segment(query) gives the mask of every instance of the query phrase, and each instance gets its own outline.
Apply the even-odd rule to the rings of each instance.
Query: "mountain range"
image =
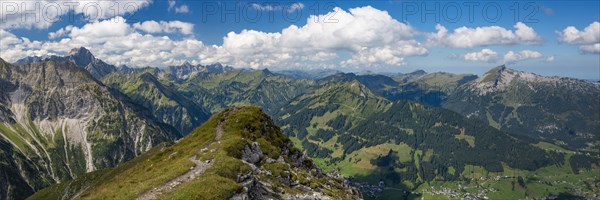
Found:
[[[49,184],[72,179],[83,173],[114,166],[119,163],[132,158],[150,149],[157,144],[181,137],[180,133],[168,125],[156,120],[149,111],[135,103],[125,95],[104,85],[94,78],[84,69],[71,62],[63,62],[51,60],[16,66],[12,65],[0,60],[0,78],[2,85],[0,92],[0,127],[2,138],[2,163],[0,167],[4,173],[0,180],[2,187],[2,196],[22,196],[40,189]]]
[[[67,55],[24,58],[13,65],[2,61],[0,71],[0,159],[0,168],[7,173],[0,177],[0,196],[7,198],[23,198],[49,186],[32,197],[90,198],[95,196],[130,199],[160,191],[151,198],[195,198],[207,195],[231,198],[301,198],[309,194],[329,198],[363,198],[388,199],[411,198],[499,198],[509,196],[513,198],[546,198],[560,196],[591,198],[600,192],[596,183],[600,178],[599,130],[600,126],[600,83],[561,77],[546,77],[499,66],[482,75],[416,72],[404,74],[346,73],[330,70],[319,70],[303,72],[238,69],[218,64],[204,66],[187,63],[165,68],[133,68],[110,65],[95,57],[86,48],[76,48]],[[220,165],[224,162],[235,162],[224,174],[207,169],[201,173],[213,178],[200,181],[196,179],[171,187],[160,187],[194,170],[193,166]],[[211,140],[220,122],[237,121],[227,126],[243,129],[242,134],[225,130],[226,140]],[[256,148],[266,155],[250,163],[239,152],[257,152]],[[316,184],[295,178],[295,170],[320,179]],[[246,172],[250,165],[252,188],[232,171]],[[217,146],[209,155],[200,149],[208,143]],[[289,158],[299,156],[313,164],[303,165]],[[230,119],[222,115],[230,112],[243,114]],[[158,177],[144,181],[137,173]],[[176,168],[173,173],[158,176],[158,172]],[[205,164],[198,164],[193,156],[200,156]],[[205,181],[220,181],[228,184],[220,185]],[[217,191],[213,194],[201,193],[206,190]],[[200,192],[190,189],[205,186]],[[337,173],[349,179],[344,182]],[[298,153],[287,151],[298,148]]]

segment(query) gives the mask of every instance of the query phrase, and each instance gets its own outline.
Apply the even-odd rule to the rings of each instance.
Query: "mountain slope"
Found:
[[[188,79],[178,84],[178,90],[188,97],[209,110],[213,112],[235,105],[249,104],[256,105],[263,107],[267,113],[273,113],[278,109],[284,106],[294,98],[309,90],[315,81],[305,80],[297,80],[292,78],[276,75],[267,70],[256,70],[252,71],[240,70],[233,70],[222,73],[203,73]]]
[[[165,146],[158,147],[138,158],[112,169],[91,173],[72,181],[50,187],[35,194],[29,199],[56,199],[60,198],[101,199],[199,199],[265,199],[269,198],[284,199],[355,199],[360,198],[359,194],[351,188],[345,185],[343,180],[330,174],[325,174],[313,165],[312,161],[295,148],[266,114],[256,107],[233,107],[213,116],[204,124],[177,143],[169,147]]]
[[[180,137],[179,133],[171,127],[156,121],[148,111],[133,103],[124,95],[108,88],[98,82],[86,71],[70,62],[58,62],[52,60],[17,66],[11,65],[0,59],[0,82],[2,86],[0,90],[0,139],[2,143],[0,153],[2,157],[1,171],[18,172],[20,176],[6,176],[0,182],[4,183],[0,198],[23,198],[26,194],[40,189],[47,184],[68,180],[86,172],[113,166],[151,149],[154,145]]]
[[[391,75],[390,77],[399,83],[407,83],[412,82],[417,79],[428,74],[426,72],[422,70],[416,70],[416,71],[409,73],[403,74],[399,74]]]
[[[117,89],[128,95],[133,100],[151,110],[156,118],[167,124],[169,124],[176,128],[180,133],[185,134],[189,133],[193,128],[198,126],[208,119],[209,114],[200,106],[178,92],[173,85],[162,83],[158,79],[148,72],[142,73],[134,73],[130,74],[120,73],[112,73],[106,76],[102,79],[103,83],[109,86]]]
[[[441,107],[448,97],[451,94],[455,91],[457,87],[477,78],[477,76],[468,74],[455,74],[440,72],[436,72],[416,77],[408,82],[400,85],[399,86],[386,89],[387,90],[383,95],[391,100],[410,100],[436,107]]]
[[[349,81],[356,80],[363,84],[376,94],[392,101],[401,100],[409,100],[436,107],[440,107],[447,97],[450,94],[459,86],[468,82],[476,78],[475,75],[462,74],[458,75],[440,72],[427,74],[423,71],[417,71],[409,74],[397,75],[391,77],[377,74],[358,75],[351,73],[341,73],[322,79],[325,81]]]
[[[359,182],[366,182],[370,184],[361,186],[368,195],[372,192],[384,190],[381,195],[388,195],[387,199],[407,198],[410,194],[403,191],[423,191],[420,187],[436,181],[450,183],[462,180],[472,180],[473,167],[485,172],[484,178],[489,178],[488,174],[507,175],[514,169],[529,173],[540,171],[546,171],[550,168],[574,174],[579,170],[561,166],[574,159],[564,152],[547,151],[539,147],[538,141],[500,131],[477,120],[465,118],[457,113],[416,103],[404,101],[391,101],[376,95],[358,81],[354,80],[348,82],[340,81],[326,82],[313,92],[301,96],[293,101],[278,114],[282,128],[287,135],[310,156],[314,158],[317,165],[327,170],[338,169],[343,175],[355,177]],[[378,186],[381,179],[386,187]],[[587,175],[595,172],[596,168],[591,171],[586,171]],[[595,160],[595,158],[583,156],[588,160]],[[502,190],[504,195],[512,192]],[[538,194],[541,198],[548,194]],[[495,194],[486,192],[485,196]],[[578,187],[572,186],[568,189],[574,189]]]
[[[297,79],[302,79],[317,80],[322,79],[329,76],[337,74],[342,72],[336,70],[330,69],[313,69],[309,70],[286,70],[276,71],[276,74],[285,76]]]
[[[476,75],[468,74],[454,74],[442,72],[438,72],[434,73],[430,73],[422,76],[412,82],[417,85],[421,88],[428,90],[437,90],[442,91],[447,94],[452,93],[458,87],[471,81],[476,79],[477,77]]]
[[[466,116],[478,118],[497,128],[513,133],[520,134],[535,138],[541,138],[575,149],[597,150],[600,145],[597,141],[600,139],[600,113],[596,112],[600,109],[600,84],[592,82],[567,78],[551,77],[545,77],[500,66],[489,71],[481,77],[458,88],[448,99],[444,104],[444,107],[460,113]]]

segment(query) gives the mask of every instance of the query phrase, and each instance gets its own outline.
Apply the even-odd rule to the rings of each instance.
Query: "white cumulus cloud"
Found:
[[[337,52],[345,52],[351,54],[349,59],[339,63],[345,66],[366,66],[366,62],[374,61],[378,63],[368,63],[368,66],[384,65],[404,65],[404,57],[409,56],[427,55],[427,49],[413,39],[416,32],[411,26],[397,21],[386,12],[368,6],[351,9],[347,11],[335,7],[333,11],[324,15],[312,16],[307,20],[307,24],[301,27],[292,25],[279,32],[270,33],[252,30],[244,30],[239,33],[230,32],[224,39],[222,46],[213,47],[214,54],[209,54],[204,57],[203,61],[226,63],[237,66],[254,67],[277,67],[297,65],[311,59],[305,59],[320,52],[329,52],[327,58],[337,58]],[[326,15],[331,15],[334,11],[336,23],[328,23],[323,21]]]
[[[31,41],[23,37],[18,37],[3,29],[1,57],[12,62],[26,56],[52,54],[65,55],[71,48],[82,47],[88,48],[99,58],[116,65],[124,64],[133,67],[155,66],[160,67],[179,64],[186,60],[193,63],[208,64],[217,62],[238,67],[265,68],[300,68],[341,66],[360,68],[365,67],[400,66],[407,63],[406,57],[428,55],[428,49],[416,40],[417,31],[409,25],[395,20],[385,11],[366,6],[347,10],[336,8],[329,13],[309,17],[305,26],[292,25],[278,32],[265,32],[253,30],[244,30],[240,32],[230,32],[223,39],[222,45],[207,45],[193,36],[193,24],[177,21],[147,21],[131,24],[121,17],[91,22],[80,27],[69,25],[49,34],[50,41]],[[168,36],[160,36],[159,33],[181,33],[184,37],[176,39]],[[333,15],[337,23],[329,23],[324,20]]]
[[[587,53],[600,54],[600,43],[594,43],[596,44],[582,45],[579,48],[582,52]]]
[[[493,45],[505,45],[521,43],[528,44],[540,44],[542,40],[540,36],[530,27],[520,22],[518,22],[514,25],[515,31],[506,29],[498,26],[493,26],[470,28],[464,26],[454,29],[451,33],[443,26],[439,24],[436,25],[437,33],[429,34],[427,38],[428,42],[433,45],[438,45],[456,48],[468,48]]]
[[[293,12],[297,10],[302,10],[304,8],[304,4],[300,3],[294,3],[290,5],[287,10],[289,12]]]
[[[271,11],[276,10],[280,8],[279,5],[265,4],[252,3],[251,6],[254,9],[258,11]]]
[[[302,10],[305,7],[303,3],[286,3],[282,4],[276,3],[261,3],[263,4],[253,3],[249,6],[258,11],[272,11],[285,9],[290,13],[298,10]]]
[[[148,66],[152,66],[159,67],[179,64],[187,60],[198,63],[198,53],[205,52],[206,47],[202,42],[195,39],[185,38],[179,40],[175,40],[166,36],[155,36],[148,33],[144,34],[138,29],[143,24],[154,24],[153,21],[130,25],[121,16],[110,19],[89,23],[81,27],[67,26],[52,34],[65,36],[57,41],[31,41],[24,37],[19,38],[7,31],[0,29],[0,40],[2,51],[0,51],[0,57],[10,62],[13,62],[23,57],[30,56],[39,56],[51,54],[64,55],[72,48],[83,47],[90,49],[95,56],[109,63],[117,65],[123,64],[133,67],[137,66],[141,67]],[[166,31],[159,22],[159,28],[157,31]],[[174,23],[168,22],[164,22],[164,26]],[[148,28],[144,32],[153,30]]]
[[[189,13],[190,11],[188,6],[186,5],[182,5],[178,7],[175,10],[176,13]]]
[[[592,23],[583,30],[579,30],[573,26],[569,26],[561,32],[557,32],[559,41],[562,42],[573,45],[579,45],[579,50],[584,53],[591,53],[600,54],[600,22],[596,22],[598,21]]]
[[[524,50],[517,53],[516,53],[512,51],[507,52],[504,56],[504,62],[507,63],[513,63],[529,59],[541,58],[542,56],[542,54],[536,51],[526,50]]]
[[[166,10],[170,11],[175,10],[175,13],[187,13],[191,12],[187,4],[186,6],[185,4],[180,6],[175,6],[177,5],[177,1],[175,0],[168,0],[168,9]]]
[[[57,31],[48,33],[49,40],[50,39],[54,39],[62,37],[69,33],[74,27],[75,26],[69,25],[68,26],[61,28],[58,30]]]
[[[492,63],[497,61],[498,57],[498,53],[490,49],[485,48],[478,52],[473,52],[465,54],[463,57],[464,60],[469,61],[487,62]]]
[[[136,29],[141,30],[148,33],[171,33],[178,32],[182,34],[187,34],[185,35],[193,34],[194,24],[178,21],[162,21],[158,22],[153,20],[151,21],[146,21],[142,23],[136,23],[132,25]]]

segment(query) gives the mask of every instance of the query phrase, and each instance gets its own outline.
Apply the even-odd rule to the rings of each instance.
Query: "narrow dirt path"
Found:
[[[220,118],[216,128],[216,133],[212,143],[217,142],[220,140],[224,133],[222,126],[223,121],[228,117],[230,111],[225,111]],[[209,144],[204,148],[206,148],[211,145]],[[232,108],[235,109],[237,108]]]
[[[191,168],[191,170],[186,173],[175,178],[167,182],[160,186],[154,188],[146,192],[137,198],[139,200],[146,200],[157,199],[158,196],[164,193],[172,190],[176,187],[182,184],[190,181],[201,175],[207,169],[213,165],[211,159],[206,162],[200,161],[201,160],[196,160],[194,155],[194,157],[189,158],[189,160],[195,163],[195,166]]]
[[[214,140],[215,141],[221,140],[220,139],[222,136],[224,132],[222,128],[222,122],[219,122],[216,128],[216,134]]]
[[[189,158],[189,160],[196,164],[188,172],[173,179],[163,184],[152,189],[147,191],[138,197],[137,200],[152,200],[157,199],[159,195],[171,191],[176,187],[184,183],[189,182],[204,173],[205,170],[211,167],[213,163],[211,159],[204,162],[196,159],[196,156],[194,156]],[[216,128],[216,133],[213,141],[200,150],[199,153],[206,151],[210,145],[220,140],[224,133],[222,128],[222,124],[223,120],[227,117],[228,112],[225,112],[221,117],[218,124]]]

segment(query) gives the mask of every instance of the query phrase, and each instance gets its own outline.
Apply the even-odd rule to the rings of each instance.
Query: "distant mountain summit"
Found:
[[[62,58],[75,63],[76,64],[85,68],[92,76],[98,80],[110,73],[117,71],[117,68],[113,65],[108,64],[101,60],[96,58],[89,50],[83,47],[75,48],[70,51],[68,55]],[[60,58],[56,60],[61,60]]]
[[[197,75],[201,73],[221,73],[233,70],[233,68],[229,66],[224,66],[220,63],[217,63],[209,65],[193,65],[186,61],[182,65],[176,66],[168,66],[165,70],[170,76],[181,79],[186,79]]]
[[[452,94],[444,104],[445,107],[469,117],[477,117],[495,127],[509,132],[531,136],[535,138],[544,138],[566,143],[575,148],[593,148],[599,144],[587,143],[591,139],[597,140],[600,136],[597,130],[600,130],[600,119],[596,111],[600,110],[600,105],[597,100],[600,95],[600,84],[595,82],[561,77],[549,77],[537,75],[532,73],[514,70],[503,65],[492,69],[477,79],[461,86]]]
[[[83,47],[79,47],[81,48],[75,48],[70,51],[69,52],[67,56],[68,57],[76,64],[80,66],[86,66],[90,64],[96,60],[96,59],[92,53],[87,49]]]
[[[504,65],[501,65],[490,70],[474,81],[470,88],[477,92],[481,95],[485,95],[489,93],[499,92],[507,90],[513,81],[525,81],[529,82],[544,81],[549,81],[553,79],[539,76],[532,73],[518,71],[508,68]]]
[[[99,80],[106,75],[113,72],[117,71],[117,67],[113,65],[108,64],[101,60],[96,58],[89,50],[83,47],[75,48],[70,50],[68,54],[64,56],[57,56],[53,55],[48,57],[41,57],[35,56],[23,58],[19,60],[14,64],[21,65],[50,60],[61,62],[72,62],[81,67],[85,68],[95,79]]]
[[[29,57],[22,58],[18,60],[13,64],[18,65],[20,65],[27,64],[35,62],[39,62],[47,58],[46,56],[27,56]]]
[[[84,47],[80,47],[71,49],[66,56],[41,56],[43,57],[34,56],[26,57],[18,60],[15,64],[20,65],[49,60],[53,60],[61,62],[72,62],[88,71],[95,79],[100,80],[107,75],[114,72],[134,73],[137,72],[149,72],[158,77],[168,76],[180,79],[186,79],[202,73],[221,73],[233,70],[233,67],[222,65],[221,63],[217,63],[208,65],[194,65],[186,61],[180,65],[167,67],[163,69],[154,70],[149,67],[141,68],[132,68],[125,66],[121,66],[117,67],[107,63],[95,57],[92,52]]]
[[[399,83],[406,83],[411,82],[423,76],[428,75],[426,74],[428,73],[423,70],[416,70],[416,71],[409,73],[392,75],[391,77],[396,81]]]

